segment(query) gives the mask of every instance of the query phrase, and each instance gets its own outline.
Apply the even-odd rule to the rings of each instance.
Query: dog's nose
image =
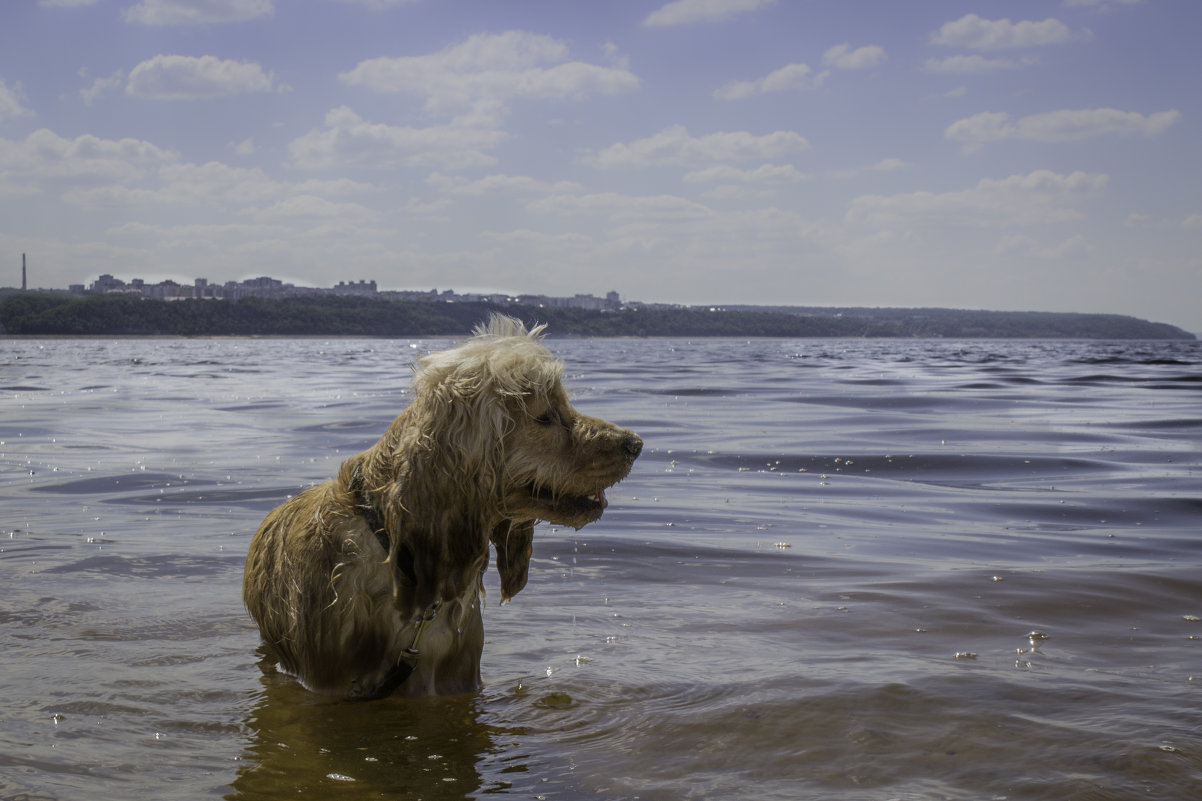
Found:
[[[643,442],[641,438],[635,434],[631,433],[623,440],[622,447],[628,453],[632,459],[637,457],[641,452],[643,446]]]

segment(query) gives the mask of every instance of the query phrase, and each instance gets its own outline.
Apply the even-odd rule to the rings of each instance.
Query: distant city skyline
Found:
[[[619,309],[624,305],[618,292],[611,290],[603,298],[582,292],[563,297],[528,293],[479,293],[433,288],[429,290],[379,290],[375,279],[341,280],[327,287],[294,284],[269,276],[259,276],[239,281],[214,282],[205,277],[196,277],[189,282],[169,279],[151,283],[136,276],[127,280],[103,273],[90,283],[71,284],[66,287],[39,287],[32,290],[45,292],[66,291],[78,295],[133,294],[150,299],[167,300],[195,299],[234,300],[253,297],[278,298],[321,295],[412,300],[421,301],[515,303],[589,309]],[[22,290],[26,290],[26,258],[22,256]],[[634,305],[661,305],[638,303]]]
[[[768,308],[851,309],[894,308],[898,309],[945,308],[951,310],[964,307],[942,307],[922,306],[900,307],[834,306],[827,304],[745,304],[717,302],[702,304],[689,304],[623,299],[618,291],[612,290],[600,297],[587,293],[575,293],[570,296],[557,296],[537,293],[487,292],[460,291],[454,288],[408,289],[381,290],[374,279],[358,279],[342,280],[330,285],[295,284],[269,276],[257,276],[237,281],[216,282],[204,277],[178,280],[169,278],[153,283],[137,277],[122,279],[109,274],[102,274],[89,284],[71,284],[67,287],[36,287],[28,290],[38,292],[66,292],[83,295],[122,293],[160,300],[206,299],[236,300],[253,297],[274,299],[305,296],[351,296],[426,302],[485,302],[500,305],[508,304],[603,310],[630,308],[660,309],[697,307],[713,309]],[[1039,312],[1038,308],[1005,310],[981,307],[963,311],[1000,311]],[[26,254],[22,254],[22,290],[26,289]],[[1168,323],[1170,321],[1143,317],[1150,322]],[[1138,317],[1122,311],[1108,313]]]
[[[1202,11],[1195,0],[932,0],[912,4],[887,0],[615,0],[605,3],[498,3],[487,0],[115,0],[36,0],[5,4],[0,14],[0,264],[30,253],[29,285],[65,286],[103,274],[159,281],[205,274],[222,284],[261,275],[316,287],[346,275],[372,276],[382,291],[446,285],[465,292],[605,293],[613,289],[648,302],[974,308],[1123,313],[1202,330],[1202,92]]]

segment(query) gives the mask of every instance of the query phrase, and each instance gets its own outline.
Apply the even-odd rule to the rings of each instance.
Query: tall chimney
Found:
[[[26,255],[24,252],[22,255],[22,291],[26,291],[27,289],[26,259]]]

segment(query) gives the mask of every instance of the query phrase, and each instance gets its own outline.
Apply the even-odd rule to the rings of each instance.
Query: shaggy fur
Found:
[[[362,698],[397,692],[411,695],[474,690],[479,687],[483,632],[480,607],[490,542],[495,546],[503,602],[526,585],[534,522],[540,519],[578,528],[599,518],[606,504],[604,490],[626,476],[643,443],[629,431],[575,411],[561,383],[562,367],[539,341],[542,326],[528,331],[516,320],[496,316],[460,347],[423,357],[416,369],[413,400],[373,447],[343,462],[337,477],[296,496],[269,513],[251,540],[243,581],[243,599],[280,666],[315,692]],[[407,677],[395,688],[398,670]]]

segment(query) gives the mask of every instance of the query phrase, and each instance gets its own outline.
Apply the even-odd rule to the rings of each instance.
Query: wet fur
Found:
[[[422,358],[415,371],[413,400],[373,447],[344,461],[337,477],[296,496],[269,513],[251,540],[243,581],[243,599],[280,666],[314,692],[373,698],[414,641],[418,619],[438,604],[434,620],[422,633],[413,672],[397,691],[406,694],[470,691],[479,687],[483,632],[480,607],[490,542],[495,546],[503,601],[518,593],[526,583],[535,520],[546,520],[578,528],[601,516],[604,489],[625,477],[643,445],[634,433],[574,410],[561,383],[562,367],[539,341],[541,327],[528,331],[516,320],[497,316],[461,346]],[[387,552],[372,529],[373,521],[387,532]]]

